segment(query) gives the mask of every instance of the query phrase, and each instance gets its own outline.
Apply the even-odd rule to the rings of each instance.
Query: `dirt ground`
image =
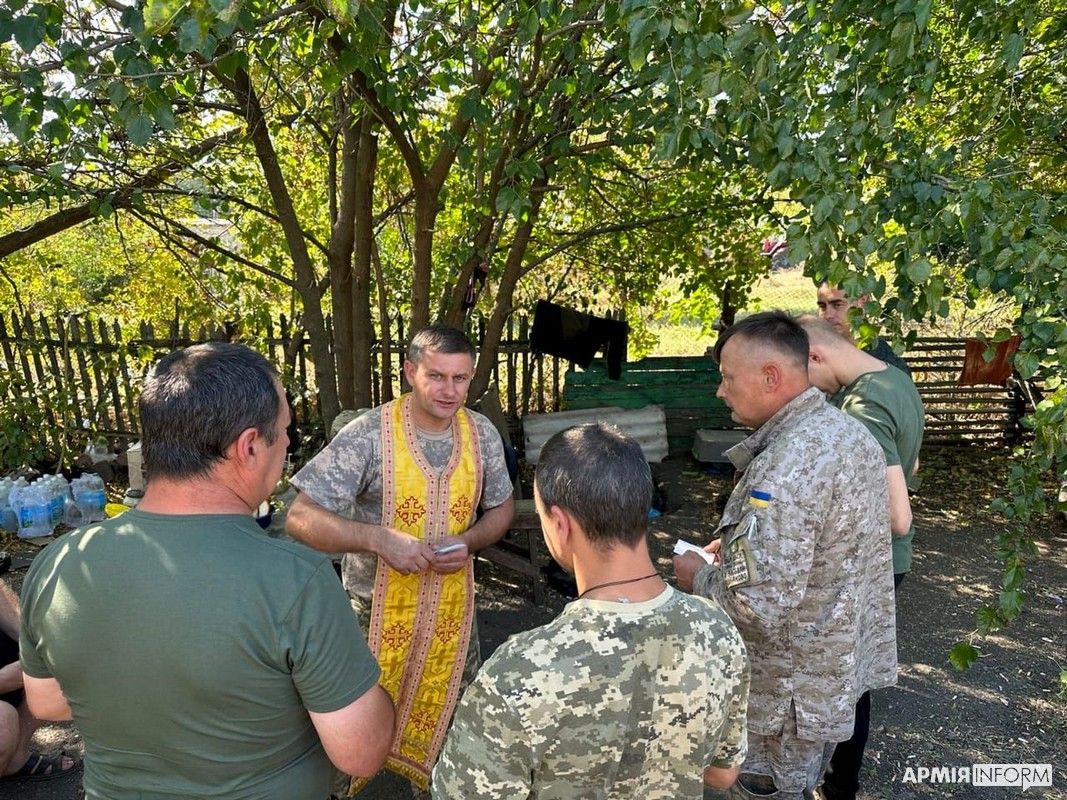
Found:
[[[915,502],[917,528],[915,566],[898,593],[898,646],[900,665],[898,686],[874,694],[871,737],[866,754],[862,800],[896,800],[904,798],[1057,798],[1067,800],[1067,699],[1061,693],[1060,675],[1067,665],[1067,528],[1061,518],[1049,514],[1034,525],[1041,556],[1027,566],[1027,611],[1010,629],[981,643],[983,657],[967,673],[956,672],[947,659],[949,648],[973,629],[976,609],[996,598],[1001,569],[993,554],[995,536],[1004,524],[986,508],[1005,481],[1006,458],[978,449],[923,452],[924,487]],[[669,497],[669,512],[653,521],[651,543],[665,574],[670,574],[670,551],[677,537],[706,543],[713,526],[716,497],[729,490],[730,478],[705,474],[696,463],[685,459],[665,461],[657,471]],[[511,634],[544,623],[556,615],[567,601],[550,589],[543,604],[534,606],[529,588],[496,566],[478,561],[478,604],[483,653],[490,653]],[[968,766],[974,763],[1047,763],[1053,766],[1053,788],[975,788],[968,784],[905,783],[909,769]],[[74,800],[83,796],[76,776],[38,784],[0,784],[0,800]],[[37,744],[42,750],[82,755],[81,741],[71,725],[47,725],[37,733]],[[389,800],[407,795],[400,780],[384,773],[360,795],[361,800]],[[18,585],[25,569],[17,569],[2,578]]]

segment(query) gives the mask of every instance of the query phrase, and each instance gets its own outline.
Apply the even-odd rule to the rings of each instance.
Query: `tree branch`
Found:
[[[233,129],[205,140],[184,151],[181,159],[174,159],[151,170],[120,189],[100,190],[91,193],[93,199],[77,206],[61,210],[21,230],[14,231],[0,236],[0,259],[93,218],[96,214],[96,206],[106,199],[114,209],[129,208],[139,190],[157,186],[173,175],[179,172],[223,143],[236,139],[241,135],[241,129]]]

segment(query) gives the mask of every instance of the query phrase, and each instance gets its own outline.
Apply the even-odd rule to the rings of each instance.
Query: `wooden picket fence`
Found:
[[[214,340],[242,340],[264,353],[282,372],[291,391],[291,401],[298,426],[321,429],[309,347],[300,330],[284,314],[257,327],[192,330],[175,319],[163,332],[144,322],[128,331],[116,322],[74,316],[38,317],[0,314],[0,397],[13,407],[37,407],[36,419],[46,419],[51,437],[67,436],[67,451],[83,447],[86,440],[100,436],[134,439],[138,436],[136,402],[142,380],[152,363],[169,351],[198,342]],[[933,445],[977,442],[1005,444],[1026,436],[1019,421],[1031,408],[1021,383],[1010,381],[1007,386],[957,387],[956,382],[963,365],[964,339],[924,337],[906,355],[927,409],[927,443]],[[530,318],[518,313],[508,321],[492,372],[503,411],[517,434],[520,419],[528,413],[560,410],[568,364],[555,357],[531,353],[529,346]],[[374,345],[371,396],[375,404],[400,392],[405,336],[403,319],[391,321],[393,369],[383,372],[381,344]],[[478,339],[482,336],[483,322],[473,326]],[[383,374],[390,374],[391,387],[384,386]]]
[[[138,435],[137,399],[142,381],[151,365],[169,351],[203,341],[242,341],[259,350],[280,369],[291,392],[291,403],[298,426],[321,427],[309,345],[301,331],[283,314],[259,327],[237,328],[233,326],[193,329],[175,319],[162,332],[146,321],[126,330],[117,322],[71,315],[51,317],[10,314],[0,316],[0,397],[35,406],[48,422],[51,437],[67,436],[72,447],[80,440],[102,436],[135,440]],[[529,352],[529,318],[516,314],[507,322],[493,372],[505,415],[515,421],[529,412],[558,410],[565,364],[555,357],[536,355]],[[376,404],[400,393],[405,337],[404,320],[395,318],[392,324],[391,392],[383,386],[382,343],[373,345],[372,401]],[[478,322],[474,328],[480,338],[484,323]]]

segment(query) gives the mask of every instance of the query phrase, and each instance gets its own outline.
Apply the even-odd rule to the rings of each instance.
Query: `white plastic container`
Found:
[[[142,455],[141,442],[139,441],[129,447],[127,451],[127,460],[129,475],[129,489],[143,492],[145,486],[142,464]]]

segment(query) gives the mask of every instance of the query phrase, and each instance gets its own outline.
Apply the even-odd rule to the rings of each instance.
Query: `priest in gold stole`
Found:
[[[409,346],[404,372],[412,391],[366,413],[344,427],[292,480],[300,492],[290,511],[286,528],[294,537],[321,551],[343,553],[343,581],[382,669],[381,682],[395,702],[397,727],[386,767],[410,779],[419,797],[425,791],[461,690],[474,677],[480,662],[474,599],[472,553],[497,541],[510,525],[515,507],[499,434],[487,418],[464,407],[477,353],[462,331],[436,325],[415,334]]]

